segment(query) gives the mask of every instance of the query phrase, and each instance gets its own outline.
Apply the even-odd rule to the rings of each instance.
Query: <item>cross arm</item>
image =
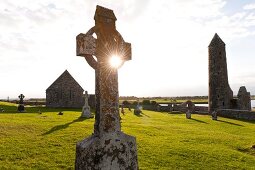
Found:
[[[84,55],[85,58],[88,64],[94,69],[98,68],[97,67],[97,62],[93,57],[92,55]]]

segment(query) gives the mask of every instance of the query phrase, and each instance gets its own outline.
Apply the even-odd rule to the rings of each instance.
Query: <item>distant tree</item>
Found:
[[[150,100],[143,100],[142,103],[142,105],[150,105],[150,103],[151,105]]]
[[[137,105],[138,103],[139,102],[135,101],[134,100],[133,105]]]
[[[121,103],[124,105],[131,105],[129,104],[131,103],[126,100]]]
[[[151,105],[157,105],[157,102],[155,101],[151,101]]]

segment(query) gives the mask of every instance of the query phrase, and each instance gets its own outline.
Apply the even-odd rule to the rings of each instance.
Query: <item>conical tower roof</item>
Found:
[[[222,45],[226,46],[225,45],[225,44],[222,40],[218,35],[216,32],[215,34],[209,45],[209,47],[217,46]]]

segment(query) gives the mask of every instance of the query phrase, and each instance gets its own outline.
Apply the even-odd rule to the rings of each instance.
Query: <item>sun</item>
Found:
[[[109,63],[110,61],[110,65],[115,68],[118,68],[122,63],[122,61],[119,56],[115,55],[111,57]]]

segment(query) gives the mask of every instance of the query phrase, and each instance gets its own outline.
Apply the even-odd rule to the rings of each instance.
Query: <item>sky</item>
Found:
[[[95,90],[95,76],[94,71],[88,64],[83,57],[76,56],[76,35],[87,32],[94,24],[94,17],[96,5],[112,9],[117,17],[116,26],[125,41],[132,44],[132,60],[126,62],[119,70],[119,95],[124,96],[150,97],[155,96],[193,96],[208,95],[208,45],[216,32],[226,44],[229,84],[236,95],[240,86],[245,85],[248,91],[255,96],[255,71],[254,67],[255,61],[255,0],[162,0],[158,1],[153,0],[37,0],[10,0],[0,2],[0,99],[15,98],[22,92],[27,98],[45,98],[45,91],[66,69],[89,94],[93,94]]]

